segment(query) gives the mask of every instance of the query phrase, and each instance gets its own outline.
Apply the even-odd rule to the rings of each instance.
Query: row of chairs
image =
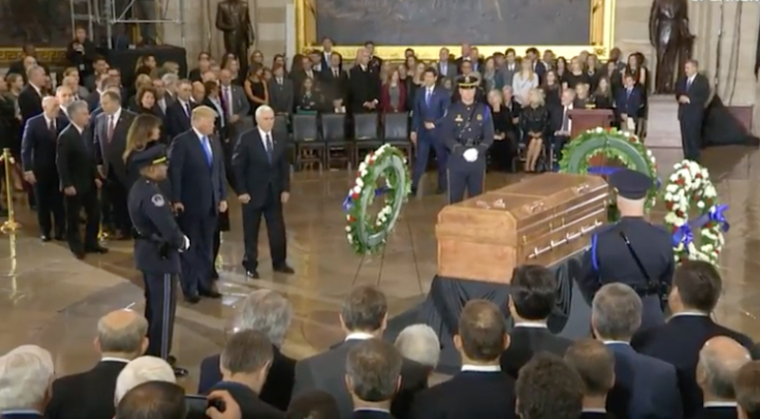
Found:
[[[274,131],[288,135],[291,140],[295,167],[299,169],[304,166],[316,164],[320,170],[324,168],[331,169],[334,162],[345,164],[350,168],[356,166],[364,155],[386,143],[396,146],[406,154],[408,161],[412,160],[414,147],[410,140],[409,114],[405,113],[388,113],[381,116],[377,114],[354,114],[349,125],[346,114],[313,114],[296,114],[291,117],[284,115],[276,115]]]

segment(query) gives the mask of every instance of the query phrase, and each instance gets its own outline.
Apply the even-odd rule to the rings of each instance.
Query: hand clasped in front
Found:
[[[477,149],[473,148],[469,148],[463,152],[463,158],[468,162],[473,162],[477,160],[479,154]]]

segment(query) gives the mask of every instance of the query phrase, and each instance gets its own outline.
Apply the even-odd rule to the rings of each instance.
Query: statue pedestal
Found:
[[[678,104],[675,99],[674,95],[653,95],[649,97],[648,106],[649,104],[647,127],[647,136],[645,140],[646,146],[650,148],[682,148],[680,127],[678,119]]]

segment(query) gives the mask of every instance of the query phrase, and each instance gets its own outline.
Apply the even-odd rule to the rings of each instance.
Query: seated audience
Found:
[[[514,327],[510,335],[510,344],[501,355],[501,370],[516,380],[520,369],[537,353],[545,351],[562,357],[572,342],[568,339],[552,334],[547,327],[547,320],[555,306],[557,284],[553,274],[543,266],[535,265],[522,265],[514,270],[510,286],[509,312],[514,322]]]
[[[353,410],[350,397],[344,384],[344,377],[346,370],[346,359],[348,351],[366,339],[381,338],[387,326],[388,308],[386,297],[380,290],[371,286],[362,286],[354,289],[344,298],[339,318],[341,326],[346,335],[345,341],[326,351],[300,361],[296,364],[294,396],[311,389],[320,389],[329,392],[336,400],[340,408],[342,419],[350,419]],[[414,361],[404,360],[402,368],[402,383],[393,403],[394,417],[405,417],[414,394],[427,387],[428,369]]]
[[[572,125],[573,121],[570,118],[570,111],[574,110],[575,91],[571,89],[567,88],[562,91],[560,106],[551,110],[550,114],[551,118],[551,123],[550,132],[553,132],[552,140],[554,147],[555,156],[559,158],[565,145],[569,142],[572,131]]]
[[[239,405],[245,418],[277,419],[286,417],[284,413],[261,400],[258,395],[266,381],[273,358],[272,344],[263,333],[252,330],[243,330],[233,335],[228,341],[220,357],[220,364],[223,380],[214,385],[210,390],[227,390]]]
[[[732,339],[722,336],[717,336],[707,341],[700,352],[696,375],[697,382],[702,391],[704,403],[702,408],[693,417],[697,419],[733,419],[737,417],[737,409],[736,396],[734,388],[734,382],[740,368],[751,361],[748,350]]]
[[[565,362],[577,372],[581,379],[583,386],[583,409],[580,419],[614,419],[606,410],[606,401],[608,393],[613,387],[615,380],[615,361],[612,352],[601,342],[591,339],[583,339],[573,343],[567,350],[564,356]]]
[[[664,361],[674,366],[678,373],[684,416],[690,419],[703,405],[702,395],[697,383],[695,373],[701,349],[708,340],[716,336],[726,336],[738,342],[749,350],[753,344],[749,337],[715,323],[710,316],[717,304],[722,292],[722,281],[718,271],[711,263],[700,261],[686,261],[677,268],[673,277],[673,284],[667,301],[673,315],[665,324],[636,333],[631,343],[638,352]]]
[[[576,419],[581,415],[583,403],[582,383],[577,373],[558,357],[547,353],[537,355],[523,367],[515,386],[516,406],[516,413],[520,419]]]
[[[521,121],[522,129],[525,136],[526,148],[526,157],[524,169],[527,172],[536,172],[538,163],[544,149],[544,142],[546,138],[546,133],[549,132],[549,114],[547,109],[546,109],[542,90],[534,88],[530,90],[528,103],[522,108]],[[514,77],[517,80],[519,74]]]
[[[393,419],[391,412],[392,400],[402,385],[401,371],[403,362],[403,358],[392,345],[379,339],[373,338],[362,341],[353,347],[347,352],[345,371],[345,385],[352,401],[353,410],[350,419]]]
[[[174,383],[158,381],[150,381],[137,386],[126,393],[117,406],[115,419],[177,419],[186,417],[185,391],[182,387]],[[89,419],[95,417],[86,417]]]
[[[609,394],[606,407],[608,411],[618,418],[682,418],[682,411],[675,368],[671,365],[655,358],[637,353],[629,344],[631,337],[641,324],[642,308],[641,299],[631,287],[622,283],[610,283],[601,287],[594,296],[592,304],[591,325],[595,337],[606,345],[613,352],[615,359],[615,386]]]
[[[506,375],[501,373],[499,359],[503,351],[509,344],[505,321],[498,307],[486,300],[470,300],[463,309],[458,322],[458,334],[453,337],[454,344],[461,357],[461,371],[449,380],[421,392],[415,398],[410,417],[414,419],[477,418],[514,418],[514,401],[511,396],[514,392],[514,381]]]
[[[337,404],[334,398],[327,392],[320,390],[314,390],[303,393],[293,399],[288,407],[286,414],[286,419],[330,419],[340,417],[340,412]]]
[[[114,414],[114,394],[117,378],[128,362],[143,354],[149,344],[146,337],[148,325],[144,317],[132,310],[118,310],[110,313],[100,319],[97,326],[97,334],[94,345],[100,356],[100,361],[91,370],[81,373],[60,377],[52,383],[53,396],[46,410],[46,419],[111,419]]]
[[[755,419],[760,418],[760,361],[753,361],[743,365],[738,372],[734,384],[734,389],[738,406],[738,419]]]
[[[176,378],[173,368],[164,360],[160,358],[152,356],[141,356],[129,362],[122,370],[117,377],[114,394],[114,398],[117,405],[127,392],[133,388],[141,384],[152,381],[161,381],[171,383],[176,383]]]
[[[430,375],[434,372],[439,360],[441,348],[439,339],[436,333],[430,326],[423,324],[415,324],[406,327],[401,331],[397,337],[394,345],[404,358],[414,361],[428,368]]]
[[[280,349],[292,319],[292,307],[286,298],[271,290],[257,290],[248,295],[243,305],[238,318],[232,328],[236,331],[251,330],[260,332],[266,335],[272,344],[273,360],[265,383],[260,393],[261,400],[283,411],[287,410],[293,388],[294,378],[295,361],[281,353]],[[223,377],[219,368],[220,354],[205,358],[201,363],[198,393],[205,394]]]
[[[0,357],[0,416],[4,419],[41,419],[51,398],[51,384],[55,373],[52,358],[49,352],[35,345],[23,345]]]

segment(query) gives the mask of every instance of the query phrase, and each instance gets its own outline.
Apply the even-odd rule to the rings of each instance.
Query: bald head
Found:
[[[131,359],[141,355],[147,347],[147,341],[146,337],[148,325],[146,319],[141,315],[131,310],[124,309],[110,312],[101,318],[98,323],[97,337],[96,344],[99,348],[101,353]]]
[[[733,384],[739,369],[751,360],[749,351],[734,340],[724,336],[719,336],[708,340],[701,349],[697,369],[697,381],[705,395],[705,400],[735,400],[735,395]]]

